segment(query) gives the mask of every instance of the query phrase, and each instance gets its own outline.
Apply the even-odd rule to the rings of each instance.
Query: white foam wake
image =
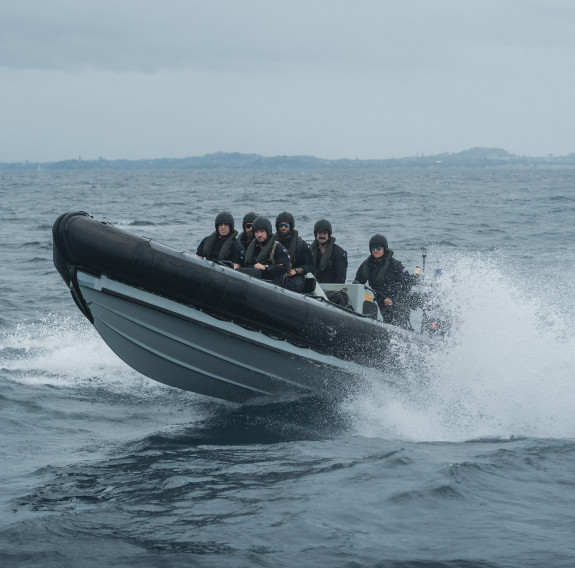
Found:
[[[38,321],[24,323],[19,325],[14,332],[4,333],[0,338],[2,356],[0,366],[9,372],[10,380],[29,385],[39,384],[65,388],[91,387],[104,389],[117,393],[133,393],[142,396],[152,396],[165,387],[141,375],[129,367],[111,351],[94,329],[87,321],[79,317],[63,317],[51,314]]]

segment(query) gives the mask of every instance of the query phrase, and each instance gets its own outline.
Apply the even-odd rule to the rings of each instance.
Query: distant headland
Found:
[[[266,157],[255,154],[229,153],[219,152],[196,157],[129,160],[112,160],[101,158],[94,160],[75,159],[42,163],[29,161],[8,163],[0,162],[0,170],[145,170],[232,169],[272,170],[323,169],[409,168],[452,168],[457,167],[478,168],[507,166],[520,167],[575,167],[575,152],[564,156],[530,157],[514,155],[502,149],[477,147],[456,153],[443,153],[435,155],[382,159],[342,159],[330,160],[307,156],[284,156]]]

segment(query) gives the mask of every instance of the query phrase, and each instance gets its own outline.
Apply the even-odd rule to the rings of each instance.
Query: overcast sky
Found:
[[[575,151],[575,2],[571,0],[0,0],[0,162],[77,159],[130,159],[195,156],[219,151],[279,155],[311,155],[323,158],[387,158],[460,151],[477,146],[502,148],[516,154],[533,156],[564,155]]]

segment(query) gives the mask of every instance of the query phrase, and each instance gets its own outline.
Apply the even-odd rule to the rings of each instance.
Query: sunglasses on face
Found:
[[[278,226],[278,228],[288,228],[289,230],[290,226],[290,223],[279,223]]]
[[[374,251],[378,251],[382,250],[383,247],[381,246],[372,246],[371,248],[370,246],[370,250],[373,252]]]
[[[243,226],[246,228],[248,228],[248,229],[253,227],[253,224],[251,223],[247,223]]]

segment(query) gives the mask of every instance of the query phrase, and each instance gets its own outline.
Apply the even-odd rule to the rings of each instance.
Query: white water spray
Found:
[[[548,296],[541,290],[526,291],[528,284],[501,272],[496,262],[487,258],[444,258],[444,265],[450,267],[437,282],[436,295],[460,323],[456,333],[447,339],[444,346],[411,356],[422,358],[416,364],[408,365],[396,388],[389,388],[372,376],[369,391],[349,401],[347,405],[358,433],[367,436],[395,437],[418,441],[442,440],[457,441],[480,438],[506,438],[517,436],[552,438],[575,438],[575,334],[569,320],[571,311],[559,305],[549,305]]]
[[[169,390],[164,386],[143,376],[132,369],[116,356],[87,321],[79,317],[63,317],[49,314],[40,321],[21,323],[14,332],[7,332],[0,337],[3,356],[0,362],[1,367],[10,373],[11,380],[24,384],[35,385],[47,385],[59,388],[99,388],[115,394],[128,394],[139,397],[157,397],[160,392]]]

